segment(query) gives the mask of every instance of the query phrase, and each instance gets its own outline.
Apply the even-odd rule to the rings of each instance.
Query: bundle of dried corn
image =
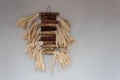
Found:
[[[68,54],[68,52],[72,43],[75,41],[69,33],[71,31],[70,28],[71,24],[65,19],[59,16],[59,13],[55,12],[40,12],[40,13],[30,16],[23,18],[22,18],[15,24],[18,26],[26,30],[26,32],[23,37],[23,38],[27,40],[27,44],[26,51],[29,55],[32,58],[36,60],[36,67],[38,70],[45,71],[45,67],[43,58],[44,54],[54,55],[54,63],[56,62],[60,63],[61,66],[65,68],[66,67],[70,64],[71,60]]]

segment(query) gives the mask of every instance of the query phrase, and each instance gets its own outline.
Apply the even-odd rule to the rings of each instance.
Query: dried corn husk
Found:
[[[69,22],[65,19],[61,17],[59,17],[56,19],[60,22],[61,26],[62,27],[63,27],[65,31],[70,31],[70,26],[71,26]]]
[[[19,19],[19,21],[15,24],[18,26],[23,29],[27,29],[27,27],[30,27],[31,23],[37,18],[39,17],[39,14],[34,14],[34,15],[26,17]]]
[[[45,71],[44,58],[43,60],[44,54],[50,54],[54,55],[54,63],[56,62],[60,63],[60,65],[64,68],[68,66],[71,62],[71,60],[68,54],[68,51],[71,45],[74,41],[74,40],[70,34],[69,34],[71,30],[70,28],[71,24],[65,19],[61,17],[58,17],[57,20],[42,20],[42,22],[41,21],[40,15],[38,14],[34,14],[34,15],[23,18],[22,18],[15,24],[21,28],[25,29],[26,31],[26,32],[23,37],[23,38],[27,40],[26,52],[27,52],[29,56],[35,60],[36,60],[36,67],[38,70]],[[43,27],[47,26],[47,27],[51,26],[57,28],[57,30],[55,31],[41,31],[41,26]],[[56,36],[55,42],[54,40],[52,41],[44,41],[44,39],[42,40],[43,37],[48,37],[52,36],[53,38],[53,34],[55,38]],[[45,23],[41,23],[43,22],[45,22]]]
[[[53,54],[54,52],[54,56],[53,63],[57,62],[61,64],[60,65],[64,68],[68,67],[70,65],[71,61],[71,60],[68,54],[66,53],[65,53],[58,51],[54,51]]]
[[[38,70],[45,71],[45,67],[43,59],[43,54],[44,56],[42,48],[37,47],[35,54],[36,52],[36,67]],[[38,44],[38,46],[39,46],[39,45]]]

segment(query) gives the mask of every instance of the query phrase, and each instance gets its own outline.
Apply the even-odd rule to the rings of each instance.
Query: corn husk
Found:
[[[54,56],[53,63],[57,62],[64,68],[68,67],[70,65],[71,61],[71,60],[68,54],[66,53],[65,53],[58,51],[54,51],[53,54],[54,52]]]
[[[39,14],[34,14],[34,15],[26,17],[19,19],[17,23],[15,24],[18,26],[23,29],[26,29],[31,26],[31,25],[34,21],[36,19],[39,17]]]
[[[55,55],[54,56],[53,62],[56,63],[57,61],[60,65],[61,66],[64,68],[68,67],[70,65],[71,61],[70,56],[69,58],[68,52],[72,43],[74,42],[74,40],[70,34],[71,28],[70,30],[71,26],[70,28],[71,25],[68,20],[65,19],[61,17],[58,17],[56,21],[52,20],[54,21],[51,20],[51,22],[56,22],[55,24],[53,23],[49,23],[50,20],[48,20],[48,23],[44,24],[46,23],[41,23],[41,18],[40,20],[39,14],[34,14],[34,15],[23,18],[22,18],[15,24],[21,28],[25,29],[26,31],[26,32],[23,36],[24,39],[28,41],[27,42],[26,51],[31,58],[35,60],[36,60],[36,67],[38,70],[45,71],[45,67],[44,60],[43,58],[45,54]],[[50,36],[51,35],[56,35],[56,40],[54,41],[40,41],[41,36],[44,37]],[[40,30],[41,26],[53,26],[57,28],[57,30],[55,31],[42,31]],[[58,22],[60,23],[56,24],[58,20]]]

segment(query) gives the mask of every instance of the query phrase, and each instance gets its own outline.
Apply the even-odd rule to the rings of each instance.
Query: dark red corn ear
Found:
[[[40,40],[41,41],[55,41],[56,39],[56,35],[43,35]]]
[[[40,14],[39,12],[40,16],[58,16],[60,14],[57,12],[40,12]]]
[[[58,29],[56,27],[50,26],[42,26],[41,29],[41,31],[56,31]]]
[[[48,49],[46,50],[52,52],[48,54],[53,54],[52,51],[54,51],[56,47],[55,47],[51,49],[51,46],[49,45],[56,45],[56,34],[50,33],[49,32],[54,31],[58,30],[57,29],[56,24],[57,24],[60,22],[56,20],[56,19],[59,14],[60,13],[54,12],[42,12],[40,13],[41,21],[41,32],[44,33],[44,32],[48,32],[49,33],[45,34],[40,34],[41,36],[40,41],[43,41],[43,45],[45,49]]]
[[[43,19],[42,21],[41,19],[41,23],[48,23],[56,24],[60,23],[56,20],[47,19]]]

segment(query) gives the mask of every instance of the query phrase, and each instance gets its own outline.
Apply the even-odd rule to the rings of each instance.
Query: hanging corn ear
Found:
[[[59,13],[55,12],[39,12],[41,13],[34,14],[34,15],[23,18],[22,18],[15,24],[18,26],[26,30],[26,32],[23,36],[24,39],[27,40],[26,52],[27,52],[30,57],[36,61],[36,67],[38,70],[45,71],[45,68],[44,59],[43,59],[45,54],[52,55],[54,56],[53,61],[54,63],[58,62],[63,68],[68,67],[71,62],[71,60],[68,54],[68,52],[72,43],[75,41],[69,33],[71,31],[70,27],[71,25],[68,20],[65,19],[59,16]]]

